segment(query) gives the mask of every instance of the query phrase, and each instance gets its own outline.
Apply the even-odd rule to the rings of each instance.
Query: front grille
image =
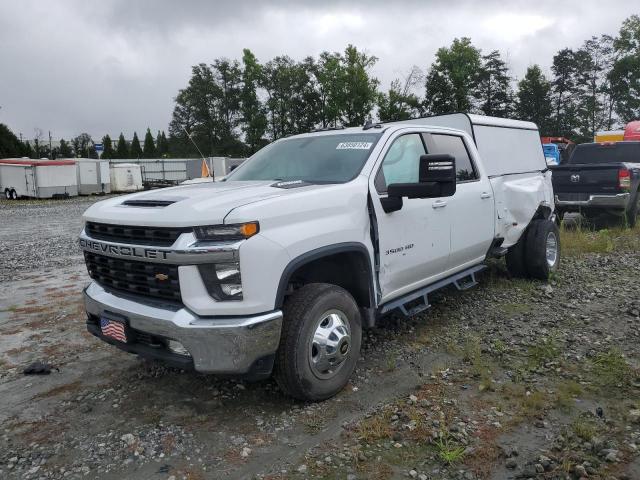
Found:
[[[87,222],[85,226],[85,231],[89,237],[99,240],[111,241],[120,243],[156,246],[171,246],[182,233],[189,232],[193,232],[192,228],[184,227],[186,228],[130,226],[115,225],[91,222]]]
[[[132,294],[162,299],[174,302],[181,302],[181,297],[178,273],[178,267],[174,265],[166,265],[118,259],[96,254],[91,252],[84,252],[85,260],[90,277],[103,287]]]

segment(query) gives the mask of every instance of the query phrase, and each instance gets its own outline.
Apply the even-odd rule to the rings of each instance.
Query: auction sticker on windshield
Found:
[[[373,144],[372,142],[342,142],[337,145],[336,149],[343,150],[351,149],[354,150],[366,150],[370,149]]]

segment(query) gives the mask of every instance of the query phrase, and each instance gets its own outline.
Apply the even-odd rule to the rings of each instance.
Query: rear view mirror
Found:
[[[453,196],[456,190],[456,176],[455,159],[452,155],[446,154],[429,154],[420,156],[419,171],[419,183],[398,183],[392,184],[387,187],[387,198],[382,198],[381,201],[384,211],[387,213],[402,209],[402,197],[413,198],[433,198]]]

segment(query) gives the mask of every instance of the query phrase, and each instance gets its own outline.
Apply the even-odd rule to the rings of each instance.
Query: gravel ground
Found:
[[[47,270],[67,265],[71,262],[78,262],[81,256],[76,240],[82,228],[81,214],[92,204],[107,197],[80,197],[64,200],[30,200],[8,201],[2,198],[0,202],[0,256],[3,260],[0,264],[0,281],[16,280],[31,272]]]
[[[283,396],[272,381],[249,383],[180,371],[142,360],[99,342],[85,332],[80,290],[88,280],[75,244],[81,213],[93,199],[9,206],[0,202],[0,221],[20,225],[7,248],[8,233],[3,229],[3,254],[14,267],[1,266],[0,300],[0,478],[51,479],[75,478],[198,479],[212,478],[281,479],[378,479],[401,478],[465,480],[522,478],[640,480],[640,231],[563,232],[564,256],[559,272],[549,284],[510,279],[501,262],[491,262],[476,288],[463,292],[448,289],[433,296],[431,310],[410,319],[388,318],[382,327],[365,333],[362,356],[350,385],[338,396],[320,404],[300,404]],[[21,370],[33,360],[47,360],[59,368],[47,376],[23,376]],[[47,218],[46,238],[34,242],[27,233],[36,234]],[[26,270],[18,279],[10,275],[12,267]],[[29,259],[37,255],[46,271]]]

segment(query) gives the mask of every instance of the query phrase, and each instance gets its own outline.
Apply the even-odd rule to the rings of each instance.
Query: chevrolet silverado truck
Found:
[[[84,214],[85,225],[78,240],[92,281],[84,291],[88,330],[95,336],[126,351],[199,372],[260,378],[273,374],[282,390],[297,399],[317,401],[332,397],[346,385],[359,358],[363,328],[372,328],[380,317],[393,311],[409,316],[429,307],[428,294],[450,284],[461,290],[473,286],[486,258],[505,256],[512,275],[544,279],[559,266],[560,248],[551,181],[535,123],[462,114],[454,114],[396,123],[320,131],[277,140],[256,153],[221,182],[183,186],[113,198],[94,204]]]
[[[636,225],[640,207],[640,141],[626,141],[620,142],[588,143],[578,145],[567,163],[551,167],[556,208],[560,219],[567,212],[578,212],[588,220],[592,220],[603,214],[614,215],[622,217],[631,228]]]

